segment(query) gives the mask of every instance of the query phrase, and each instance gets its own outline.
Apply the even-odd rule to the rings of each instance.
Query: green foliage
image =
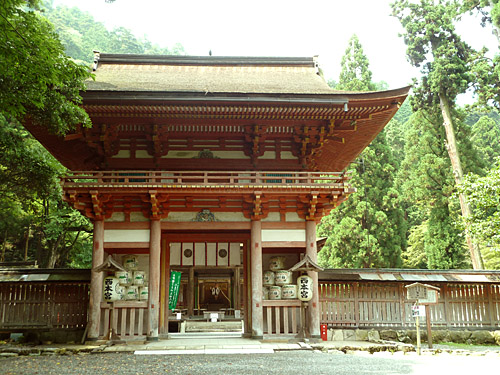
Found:
[[[393,186],[393,177],[396,167],[385,133],[383,131],[360,156],[355,162],[351,183],[358,190],[349,199],[323,219],[318,228],[318,235],[329,237],[319,255],[319,260],[325,267],[351,267],[358,268],[381,267],[397,267],[401,265],[400,253],[405,246],[406,236],[402,210],[396,205],[398,193]],[[342,71],[336,89],[355,91],[364,91],[376,89],[376,85],[371,82],[371,73],[368,69],[368,60],[364,54],[358,39],[355,35],[349,40],[349,46],[342,60]]]
[[[403,268],[423,269],[427,268],[428,261],[425,246],[425,240],[427,232],[427,222],[424,222],[419,225],[413,226],[409,231],[408,241],[408,245],[406,251],[402,254],[403,264]]]
[[[357,36],[353,35],[348,42],[348,46],[342,59],[341,64],[342,68],[340,73],[339,82],[335,89],[339,90],[358,91],[371,91],[376,89],[376,86],[371,82],[372,73],[369,69],[369,61],[365,54]]]
[[[46,127],[55,133],[63,134],[77,124],[89,124],[90,121],[85,111],[78,106],[81,101],[79,93],[84,87],[83,82],[90,74],[87,68],[74,62],[64,54],[64,50],[51,24],[39,14],[35,7],[39,1],[4,0],[0,9],[0,113],[6,118],[24,122],[27,115],[35,123]]]
[[[489,250],[487,259],[489,267],[498,268],[500,261],[500,160],[499,156],[496,167],[491,169],[483,178],[475,174],[469,174],[465,177],[460,189],[465,195],[473,208],[473,214],[468,219],[468,228],[473,235]]]
[[[487,166],[491,166],[494,164],[494,160],[496,156],[500,155],[500,122],[496,121],[492,118],[487,116],[482,116],[472,127],[472,141],[478,151],[479,154]]]
[[[430,108],[440,103],[440,96],[454,101],[457,95],[466,91],[474,78],[471,72],[471,67],[476,56],[474,51],[465,43],[455,31],[454,22],[459,13],[459,7],[457,1],[435,0],[422,0],[415,2],[408,0],[400,0],[392,4],[393,15],[398,18],[405,30],[403,34],[404,40],[407,47],[407,58],[413,66],[422,67],[422,77],[420,81],[414,81],[414,95],[411,100],[414,110],[421,108]]]
[[[37,259],[40,266],[59,267],[68,266],[71,262],[73,266],[89,266],[88,260],[74,253],[82,251],[87,253],[92,246],[91,227],[88,220],[62,202],[59,179],[65,170],[20,124],[8,122],[4,117],[0,115],[0,220],[1,258],[5,260],[22,260],[24,256],[24,249],[28,241],[28,258]],[[70,258],[79,259],[78,263]]]
[[[400,253],[405,246],[405,233],[406,229],[402,211],[397,204],[398,193],[393,187],[393,176],[395,168],[392,162],[392,155],[385,139],[385,134],[381,133],[377,138],[368,148],[364,150],[353,172],[351,183],[358,190],[348,200],[323,219],[318,229],[319,236],[328,236],[327,242],[319,254],[319,260],[322,265],[329,267],[367,268],[374,267],[401,267]]]
[[[398,173],[397,184],[401,192],[400,204],[405,210],[408,223],[410,228],[407,251],[403,255],[405,267],[432,268],[463,268],[469,266],[465,259],[465,243],[462,233],[462,228],[456,224],[459,220],[459,208],[454,194],[455,186],[450,162],[445,145],[445,138],[444,129],[439,125],[442,121],[439,112],[431,112],[418,111],[409,119],[404,152],[405,156]]]
[[[84,12],[75,7],[71,8],[64,6],[58,6],[55,8],[48,4],[44,10],[44,14],[55,26],[55,28],[64,46],[68,55],[75,59],[89,63],[93,60],[93,49],[105,53],[140,54],[173,54],[177,55],[185,53],[182,45],[177,44],[170,48],[162,48],[146,39],[139,39],[133,35],[131,31],[123,27],[118,27],[110,31],[100,22],[95,21],[93,17],[88,12]]]

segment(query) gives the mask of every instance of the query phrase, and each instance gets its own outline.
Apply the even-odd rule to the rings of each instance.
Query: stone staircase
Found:
[[[209,322],[200,320],[187,320],[182,322],[180,328],[180,333],[218,333],[222,332],[233,333],[243,333],[243,320],[229,320],[213,322]]]

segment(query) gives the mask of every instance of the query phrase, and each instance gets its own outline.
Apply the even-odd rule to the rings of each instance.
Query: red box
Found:
[[[327,341],[327,334],[328,330],[327,328],[327,324],[321,324],[320,327],[321,337],[323,341]]]

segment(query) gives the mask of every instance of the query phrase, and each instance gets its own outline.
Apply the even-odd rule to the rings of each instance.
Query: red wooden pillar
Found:
[[[262,295],[262,274],[263,270],[262,265],[262,235],[261,220],[253,220],[251,223],[251,257],[250,261],[251,269],[251,277],[252,303],[251,307],[252,323],[252,338],[259,339],[263,339],[263,318]]]
[[[161,224],[160,220],[150,220],[150,243],[149,266],[149,283],[148,292],[149,296],[148,305],[148,328],[147,339],[151,341],[154,340],[158,340],[159,320],[159,301],[161,253]]]
[[[320,322],[319,299],[318,274],[319,273],[310,271],[308,274],[313,280],[313,297],[309,304],[308,309],[309,311],[308,316],[309,320],[308,324],[310,336],[312,338],[321,338],[320,331]],[[317,262],[317,254],[316,231],[316,221],[306,221],[306,253],[313,262]]]
[[[103,280],[103,273],[92,271],[104,262],[104,220],[94,220],[93,243],[93,250],[92,267],[90,285],[89,308],[89,318],[88,339],[92,341],[98,339],[100,327],[100,316],[101,310],[100,306],[102,298]]]

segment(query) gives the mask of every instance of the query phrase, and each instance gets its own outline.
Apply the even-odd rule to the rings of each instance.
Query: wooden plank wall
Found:
[[[301,324],[301,315],[300,310],[301,302],[298,300],[263,300],[263,332],[266,337],[287,336],[296,336],[300,330]]]
[[[85,328],[87,321],[89,283],[75,282],[13,282],[11,283],[0,283],[0,329],[8,330],[37,328],[44,329],[72,329]]]
[[[410,284],[399,282],[352,282],[342,281],[320,282],[319,288],[320,298],[320,318],[321,324],[326,324],[332,327],[347,328],[380,327],[413,327],[414,321],[411,315],[411,309],[412,303],[406,300],[406,290],[404,286]],[[431,321],[433,327],[454,328],[465,328],[470,327],[499,329],[500,323],[500,284],[460,283],[428,283],[441,288],[439,303],[431,306]]]

